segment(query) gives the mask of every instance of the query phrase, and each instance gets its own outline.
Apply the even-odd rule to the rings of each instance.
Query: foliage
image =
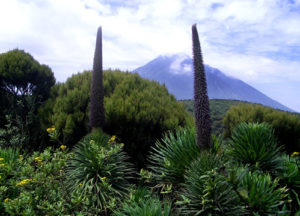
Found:
[[[181,194],[182,199],[176,203],[180,206],[181,215],[244,215],[244,211],[241,205],[238,197],[235,193],[232,186],[227,180],[226,176],[225,176],[217,171],[219,165],[213,156],[206,157],[210,155],[205,155],[206,158],[200,158],[192,164],[187,172],[186,176],[185,189]],[[198,169],[202,169],[200,173]]]
[[[28,142],[28,138],[27,136],[21,129],[22,124],[20,118],[17,118],[15,122],[13,120],[11,116],[12,115],[6,115],[7,124],[5,124],[5,128],[0,128],[0,147],[4,148],[5,147],[9,147],[20,148]]]
[[[64,195],[64,188],[61,182],[64,177],[64,168],[66,161],[70,156],[66,151],[62,151],[59,149],[53,151],[49,148],[42,153],[34,152],[31,156],[27,157],[19,154],[19,150],[7,149],[1,149],[0,156],[4,158],[3,163],[4,165],[0,167],[0,201],[0,215],[45,215],[51,211],[53,216],[56,209],[56,213],[67,207],[60,204],[64,200],[70,201],[70,205],[74,204]]]
[[[271,108],[253,104],[239,104],[239,105],[231,107],[226,114],[224,119],[225,129],[225,136],[230,137],[234,128],[241,122],[247,122],[260,123],[265,122],[269,124],[274,128],[274,132],[279,144],[284,146],[286,151],[290,153],[297,151],[300,151],[300,120],[298,115],[282,111],[276,110]]]
[[[234,130],[232,134],[231,140],[229,142],[230,146],[229,153],[232,157],[233,160],[243,164],[244,165],[250,165],[251,168],[256,169],[260,169],[264,171],[268,171],[273,172],[277,169],[281,168],[282,161],[280,152],[281,148],[277,146],[275,138],[273,134],[273,130],[271,126],[265,123],[257,124],[259,123],[240,123]]]
[[[52,71],[48,66],[39,64],[30,54],[18,49],[15,49],[6,53],[0,54],[0,128],[7,128],[8,124],[11,130],[18,130],[25,139],[19,144],[22,144],[24,148],[30,149],[37,148],[40,137],[40,133],[39,122],[37,114],[37,110],[43,101],[47,99],[51,87],[55,84],[55,79]],[[9,135],[9,133],[6,133],[4,138],[8,141],[6,146],[17,144],[16,143],[12,144],[12,140]]]
[[[144,188],[138,188],[131,194],[130,199],[126,200],[123,204],[121,208],[114,212],[114,216],[168,216],[172,215],[171,204],[168,200],[164,200],[162,205],[159,199]]]
[[[181,126],[185,126],[191,122],[191,118],[184,110],[183,105],[179,104],[173,96],[168,93],[167,89],[156,82],[151,82],[141,78],[137,74],[125,73],[118,70],[114,71],[109,70],[104,72],[104,97],[106,124],[104,131],[110,134],[115,134],[125,145],[124,149],[138,166],[144,166],[146,155],[150,148],[161,135],[169,130],[173,130]],[[66,83],[56,85],[52,90],[50,98],[40,112],[44,129],[49,125],[54,125],[56,129],[60,132],[62,141],[68,145],[77,141],[89,131],[88,124],[89,101],[91,72],[85,72],[81,74],[74,75],[66,81]]]
[[[76,145],[73,150],[75,156],[68,162],[67,169],[67,185],[71,192],[80,191],[78,192],[84,196],[89,197],[96,203],[94,205],[103,212],[105,212],[115,207],[117,199],[123,199],[127,194],[130,186],[129,181],[133,174],[133,170],[128,162],[125,162],[129,159],[122,150],[122,145],[109,140],[109,139],[105,134],[101,140],[98,133],[96,140],[85,138]]]
[[[292,201],[286,205],[289,205],[289,209],[291,210],[291,214],[295,214],[298,209],[299,211],[300,207],[300,169],[299,156],[293,156],[291,157],[287,155],[283,155],[283,169],[279,170],[278,177],[280,180],[279,182],[281,186],[286,186],[288,190],[288,195],[289,195],[288,199]]]
[[[102,58],[102,29],[103,28],[99,27],[97,33],[96,45],[94,58],[94,62],[92,75],[91,86],[90,110],[89,123],[90,127],[95,128],[99,128],[97,127],[103,128],[105,122],[104,99],[103,79]]]
[[[231,173],[231,179],[235,179],[235,185],[236,183],[235,189],[244,204],[246,209],[250,212],[251,215],[273,215],[281,213],[280,209],[283,205],[287,196],[287,189],[284,187],[279,187],[278,178],[272,179],[269,174],[261,174],[249,171],[249,170],[241,168]]]
[[[81,74],[74,75],[65,82],[67,83],[60,83],[55,85],[51,90],[49,99],[45,103],[39,110],[39,115],[41,119],[41,125],[45,132],[49,125],[53,125],[61,136],[60,138],[64,144],[73,145],[78,141],[85,135],[89,132],[88,124],[89,100],[90,88],[91,76],[90,72],[85,72]]]
[[[211,120],[210,116],[209,103],[207,91],[207,87],[205,74],[200,44],[199,38],[196,26],[196,23],[192,27],[193,56],[194,76],[194,100],[195,120],[197,140],[197,145],[202,148],[209,148],[211,144]]]
[[[17,96],[33,95],[40,96],[44,99],[46,99],[50,89],[55,82],[54,76],[51,70],[48,66],[44,65],[40,65],[30,54],[25,52],[22,50],[15,49],[8,52],[0,55],[0,87],[1,91],[12,95],[16,97]]]
[[[241,103],[248,103],[236,100],[213,99],[210,99],[209,102],[211,119],[212,121],[212,132],[216,134],[223,134],[225,127],[223,120],[224,116],[231,106],[237,105]],[[192,100],[181,100],[180,102],[184,104],[187,111],[192,114],[194,115],[194,101]]]
[[[181,129],[173,133],[171,132],[165,134],[161,141],[157,141],[155,147],[153,147],[150,153],[149,160],[151,165],[150,168],[153,171],[155,179],[160,183],[167,183],[178,184],[184,182],[184,176],[186,169],[190,164],[194,160],[198,157],[200,153],[200,149],[195,140],[195,129]]]

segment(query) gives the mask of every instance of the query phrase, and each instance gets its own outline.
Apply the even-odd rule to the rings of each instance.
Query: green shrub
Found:
[[[104,99],[106,122],[104,129],[108,134],[116,134],[125,145],[124,149],[135,163],[140,167],[145,165],[145,159],[150,147],[155,143],[156,139],[161,138],[162,134],[169,130],[173,130],[181,126],[183,127],[192,122],[191,117],[185,111],[183,105],[176,101],[175,97],[169,94],[166,88],[156,82],[143,79],[136,74],[125,72],[108,70],[104,72],[103,76],[104,94]],[[52,89],[50,98],[39,112],[42,119],[42,125],[46,128],[50,125],[54,125],[62,136],[61,138],[67,145],[71,145],[81,139],[89,131],[88,124],[90,86],[91,72],[85,72],[81,74],[74,75],[66,81],[66,83],[56,85]]]
[[[172,206],[170,202],[166,200],[163,201],[163,205],[160,201],[155,195],[151,195],[151,193],[144,188],[139,188],[131,195],[130,199],[126,200],[123,204],[121,208],[114,212],[114,216],[171,216],[172,212],[171,208]]]
[[[170,132],[164,135],[161,141],[157,141],[155,147],[153,147],[150,153],[149,159],[150,163],[150,168],[153,172],[156,180],[161,183],[165,183],[178,184],[184,182],[184,176],[186,169],[190,164],[194,160],[198,157],[200,153],[200,147],[196,144],[195,131],[194,129],[181,129],[174,132]]]
[[[62,214],[71,208],[66,205],[61,206],[61,202],[76,206],[68,197],[62,183],[64,179],[64,168],[67,160],[71,155],[64,150],[58,149],[53,151],[49,148],[41,153],[36,152],[28,157],[19,155],[19,152],[11,149],[1,149],[1,156],[5,157],[4,166],[0,167],[0,201],[0,215],[54,215],[61,210]]]
[[[288,190],[289,194],[289,195],[288,199],[292,201],[291,202],[287,204],[290,210],[291,210],[291,214],[295,214],[298,209],[299,211],[300,207],[300,167],[299,158],[295,157],[290,157],[286,155],[283,155],[283,169],[280,170],[278,174],[278,178],[281,180],[279,182],[281,186],[286,186]]]
[[[206,154],[204,159],[200,157],[197,161],[193,162],[186,174],[186,181],[184,184],[184,191],[180,194],[182,199],[179,201],[177,203],[180,209],[181,215],[244,215],[244,211],[238,197],[224,175],[218,172],[216,168],[220,166],[214,157],[209,155],[210,159],[209,161]]]
[[[0,54],[0,130],[0,146],[24,148],[23,149],[30,151],[40,148],[40,130],[39,119],[37,114],[37,110],[41,105],[49,96],[50,89],[55,83],[54,75],[51,69],[46,65],[42,65],[38,62],[28,53],[22,50],[15,49],[4,53]],[[9,134],[18,131],[17,137],[12,136]],[[6,144],[1,143],[4,139]]]
[[[279,211],[284,204],[286,200],[287,194],[287,189],[284,187],[280,187],[278,182],[279,180],[278,178],[272,179],[269,174],[260,174],[250,171],[246,169],[240,169],[236,171],[238,176],[237,180],[238,184],[238,189],[236,189],[237,193],[241,199],[245,206],[245,207],[251,215],[275,215],[283,212]]]
[[[231,140],[229,142],[229,153],[233,160],[243,164],[244,165],[250,165],[251,168],[256,169],[260,169],[264,171],[268,171],[272,172],[280,168],[282,162],[280,152],[281,148],[277,146],[274,135],[273,134],[273,130],[271,126],[265,123],[257,124],[259,123],[240,123],[234,130],[232,134]]]
[[[224,118],[225,130],[225,136],[230,137],[234,129],[238,124],[242,122],[255,123],[260,123],[265,122],[269,124],[274,128],[274,132],[279,145],[283,145],[287,153],[298,152],[300,151],[300,120],[298,115],[282,111],[277,110],[259,105],[251,104],[240,104],[236,106],[232,106],[226,114]]]
[[[124,198],[128,194],[130,186],[129,180],[132,178],[133,172],[132,166],[127,162],[128,158],[122,149],[122,145],[115,142],[114,137],[110,139],[103,134],[104,138],[100,139],[98,134],[96,140],[84,139],[77,144],[76,145],[73,150],[74,156],[68,163],[66,171],[67,171],[67,185],[70,191],[73,192],[79,191],[79,193],[93,201],[95,206],[102,211],[98,212],[106,214],[110,209],[114,208],[118,200]]]

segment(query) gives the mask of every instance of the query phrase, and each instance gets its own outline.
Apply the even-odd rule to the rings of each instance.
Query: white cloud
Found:
[[[170,71],[175,74],[187,73],[188,74],[192,73],[192,69],[190,64],[184,64],[183,61],[190,57],[189,56],[185,54],[181,53],[177,55],[176,56],[174,60],[170,65]],[[173,58],[175,57],[173,56],[172,56]]]

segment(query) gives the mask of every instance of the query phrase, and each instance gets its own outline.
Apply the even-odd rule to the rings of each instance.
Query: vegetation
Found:
[[[104,99],[106,122],[102,131],[97,124],[91,126],[95,129],[89,134],[89,118],[91,86],[91,72],[87,71],[73,76],[64,83],[59,83],[50,88],[37,91],[31,82],[24,85],[11,84],[7,86],[18,93],[12,94],[5,90],[7,71],[15,66],[10,79],[15,81],[28,72],[32,64],[38,68],[39,64],[28,54],[17,50],[7,55],[0,55],[0,72],[1,102],[11,102],[11,110],[0,110],[5,116],[0,134],[0,215],[117,215],[159,216],[180,215],[300,215],[300,153],[296,151],[290,154],[290,150],[299,149],[299,116],[256,105],[242,104],[231,107],[225,117],[226,138],[210,135],[210,122],[196,122],[199,128],[194,127],[191,116],[186,113],[183,104],[178,103],[165,87],[141,78],[136,74],[108,70],[103,73]],[[201,52],[196,26],[193,26],[194,54],[198,56],[195,66],[197,71],[203,73]],[[205,91],[200,91],[199,96],[206,100],[196,101],[196,119],[200,116],[209,118],[208,102],[205,98]],[[39,139],[41,130],[38,120],[46,137],[41,143],[37,142],[31,144],[28,140]],[[53,74],[50,69],[48,83],[51,87]],[[48,146],[44,149],[30,148],[41,144]],[[286,151],[277,144],[285,144]],[[7,56],[13,60],[3,61]],[[203,75],[200,81],[206,83]],[[29,133],[32,129],[36,134]],[[149,149],[150,153],[146,160]]]
[[[223,120],[227,111],[228,111],[231,106],[237,105],[241,103],[246,103],[248,102],[244,102],[235,100],[213,99],[211,99],[209,102],[210,107],[210,111],[212,123],[212,132],[216,134],[223,134],[225,127]],[[184,104],[188,112],[194,115],[194,104],[193,100],[181,100],[180,102]]]
[[[104,99],[103,79],[102,60],[102,29],[100,26],[98,29],[97,36],[95,53],[94,58],[94,62],[92,75],[91,86],[90,107],[89,124],[93,129],[98,128],[103,128],[105,122]]]
[[[169,216],[173,215],[171,207],[172,207],[171,203],[167,200],[164,200],[162,205],[160,199],[156,196],[152,194],[145,188],[137,188],[137,189],[133,191],[130,197],[130,199],[124,203],[120,209],[113,213],[117,216],[139,216],[143,215],[152,216]]]
[[[209,103],[207,91],[207,87],[204,68],[202,57],[201,48],[196,25],[195,23],[192,27],[193,54],[194,76],[194,98],[195,122],[197,134],[197,144],[202,148],[209,148],[211,144],[211,121],[210,116]]]
[[[278,169],[280,169],[281,164],[280,147],[276,143],[273,131],[270,125],[268,125],[265,123],[260,124],[256,123],[240,123],[234,130],[231,138],[229,144],[229,153],[235,161],[239,162],[245,165],[247,164],[253,169],[260,169],[264,171],[274,172]]]
[[[46,65],[42,65],[33,58],[30,54],[18,49],[15,49],[6,53],[0,54],[0,142],[0,146],[9,146],[22,147],[29,149],[38,148],[40,140],[39,120],[37,114],[37,110],[42,103],[44,101],[49,97],[50,88],[55,84],[55,78],[50,68]],[[17,136],[21,136],[16,141],[15,137],[17,131]]]
[[[106,123],[104,129],[106,133],[115,135],[125,144],[124,149],[131,157],[132,161],[139,167],[144,166],[147,153],[154,144],[156,140],[169,130],[174,130],[180,127],[184,127],[192,123],[192,117],[184,111],[184,106],[177,102],[174,96],[170,95],[166,88],[155,82],[151,82],[141,78],[136,74],[108,70],[104,72],[104,95]],[[89,130],[88,122],[89,110],[89,100],[91,72],[85,72],[81,74],[74,75],[66,81],[66,83],[55,85],[52,89],[50,97],[43,107],[40,110],[40,115],[44,129],[53,124],[60,134],[60,138],[64,144],[71,146],[83,137]]]
[[[289,153],[296,152],[300,151],[300,119],[298,115],[282,111],[277,110],[259,105],[253,104],[239,104],[239,105],[231,107],[226,114],[224,118],[225,130],[225,136],[230,137],[234,129],[239,123],[243,122],[247,122],[260,123],[265,122],[271,125],[274,129],[275,136],[281,146],[282,145],[285,149],[285,151]]]
[[[180,130],[175,133],[171,133],[165,134],[161,141],[157,141],[156,145],[152,149],[150,153],[149,160],[151,165],[150,168],[153,171],[155,179],[159,182],[165,184],[178,184],[184,182],[184,177],[185,171],[192,161],[196,159],[200,154],[200,150],[199,146],[195,143],[195,133],[194,129],[183,129],[185,130]]]
[[[98,132],[98,134],[93,134],[86,137],[73,148],[73,158],[68,161],[66,170],[67,180],[66,184],[69,190],[74,193],[78,192],[86,197],[90,197],[93,202],[93,206],[95,206],[102,212],[107,213],[108,209],[106,208],[114,207],[118,199],[124,199],[127,195],[129,191],[130,185],[129,181],[133,174],[133,167],[127,162],[128,156],[122,151],[123,145],[117,143],[114,136],[109,139],[109,137]]]

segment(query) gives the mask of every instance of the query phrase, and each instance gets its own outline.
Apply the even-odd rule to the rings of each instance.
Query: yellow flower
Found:
[[[115,141],[116,137],[117,136],[113,135],[108,142],[109,143],[111,143]]]
[[[291,156],[294,157],[299,155],[300,153],[298,152],[293,152]]]
[[[52,128],[47,128],[46,130],[48,133],[53,132],[55,131],[55,127],[50,127]]]
[[[60,147],[61,150],[65,150],[67,147],[68,146],[62,145]]]
[[[90,144],[94,144],[96,142],[94,140],[90,140]]]
[[[7,198],[3,201],[6,203],[9,199],[10,198]]]
[[[3,161],[4,159],[5,158],[0,158],[0,161]]]
[[[34,159],[35,161],[36,162],[42,163],[42,159],[39,158],[41,157],[37,157]]]
[[[20,182],[15,185],[17,186],[23,186],[32,181],[32,179],[25,179]]]

